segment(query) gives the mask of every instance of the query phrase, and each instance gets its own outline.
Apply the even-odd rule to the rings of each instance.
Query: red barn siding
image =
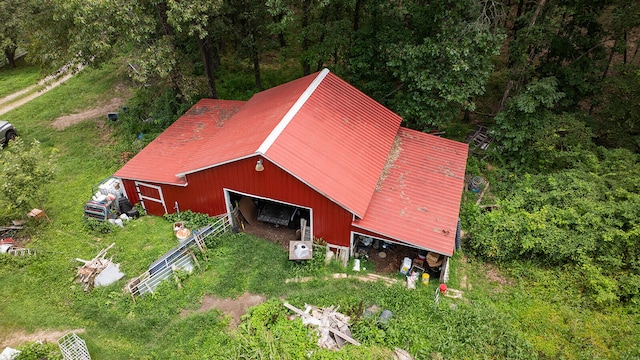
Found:
[[[187,187],[162,184],[154,184],[162,187],[164,198],[169,212],[174,212],[174,202],[178,202],[180,208],[213,215],[219,215],[227,212],[223,188],[243,193],[312,208],[312,217],[313,235],[335,245],[350,246],[350,237],[352,214],[328,199],[282,169],[263,158],[265,170],[261,172],[255,172],[255,165],[258,157],[252,157],[223,165],[210,169],[187,175]],[[124,180],[125,189],[131,201],[135,203],[139,201],[133,181]],[[152,215],[164,215],[160,214],[152,213]]]

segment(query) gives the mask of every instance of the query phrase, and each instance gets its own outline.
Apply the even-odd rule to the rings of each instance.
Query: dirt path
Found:
[[[249,294],[251,293],[246,293],[235,299],[220,299],[207,294],[203,299],[199,309],[194,311],[184,311],[179,314],[183,317],[193,313],[205,312],[215,308],[226,314],[231,316],[230,327],[233,328],[237,327],[240,322],[241,316],[251,307],[253,307],[267,300],[264,296]]]
[[[23,344],[33,342],[40,341],[44,342],[55,343],[62,337],[68,333],[73,332],[77,334],[82,333],[86,330],[82,329],[72,329],[74,330],[58,331],[39,331],[34,333],[28,334],[22,331],[10,333],[0,338],[0,349],[4,349],[6,347],[11,347],[16,348]]]
[[[75,71],[70,71],[70,67],[66,66],[60,69],[53,74],[46,77],[36,84],[0,99],[0,116],[42,95],[65,82],[78,72],[85,68],[80,64]],[[38,87],[46,85],[43,89],[15,101],[13,100],[29,92]],[[63,76],[59,77],[60,74],[66,74]]]
[[[108,104],[99,107],[93,108],[77,113],[56,118],[51,124],[51,126],[58,130],[62,130],[70,126],[88,119],[96,118],[101,116],[106,117],[106,113],[118,111],[119,107],[125,104],[126,99],[118,97],[113,97]]]

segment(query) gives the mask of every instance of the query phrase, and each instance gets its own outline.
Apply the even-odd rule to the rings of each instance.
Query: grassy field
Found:
[[[27,66],[22,60],[17,63],[23,65],[17,67],[14,69],[10,69],[7,67],[0,68],[0,99],[8,95],[24,89],[30,86],[35,85],[42,76],[41,75],[38,66]]]
[[[394,346],[407,350],[417,359],[625,359],[640,358],[640,316],[635,308],[590,309],[583,307],[580,288],[571,275],[572,269],[543,269],[524,263],[499,268],[458,252],[452,259],[451,287],[465,291],[463,299],[442,298],[437,307],[434,302],[435,281],[410,292],[402,286],[359,281],[352,278],[323,280],[323,276],[337,272],[352,272],[335,264],[325,267],[319,259],[302,266],[290,262],[280,246],[244,234],[229,234],[209,242],[209,251],[200,258],[201,269],[178,284],[169,280],[153,295],[134,301],[122,289],[127,280],[140,274],[159,256],[176,245],[169,220],[145,216],[105,235],[88,229],[82,218],[83,203],[91,196],[91,187],[120,167],[119,143],[126,140],[113,138],[103,116],[58,131],[49,125],[55,118],[105,103],[113,87],[123,82],[119,68],[113,65],[84,71],[61,86],[6,115],[25,140],[38,139],[44,146],[57,149],[59,158],[55,179],[48,188],[48,200],[44,207],[52,221],[30,222],[23,235],[32,238],[28,246],[36,250],[38,256],[24,257],[0,256],[0,341],[6,341],[12,334],[81,329],[93,359],[390,359]],[[317,348],[307,329],[298,321],[288,321],[282,299],[300,307],[307,303],[319,306],[340,306],[340,311],[351,316],[353,337],[363,343],[361,347],[349,346],[336,353]],[[109,254],[127,276],[116,284],[86,293],[75,279],[77,258],[89,259],[114,242]],[[205,295],[233,299],[247,292],[264,296],[269,300],[251,310],[237,329],[228,327],[230,319],[218,310],[196,313]],[[0,73],[0,82],[16,84],[18,88],[37,81],[32,68]],[[362,309],[374,304],[395,314],[387,325],[380,325],[372,318],[362,317]],[[248,78],[239,76],[233,82],[220,85],[224,92],[246,98],[237,86]],[[287,277],[314,276],[318,280],[302,283],[285,283]],[[276,82],[278,69],[270,69],[264,77]],[[30,349],[31,343],[11,344],[13,348]],[[57,347],[49,344],[43,351],[54,351]]]

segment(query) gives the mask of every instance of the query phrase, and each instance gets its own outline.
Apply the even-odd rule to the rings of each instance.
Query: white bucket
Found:
[[[297,258],[302,258],[308,256],[310,251],[309,252],[309,248],[304,244],[299,244],[294,250],[294,252]]]
[[[411,267],[412,261],[409,257],[405,257],[403,261],[402,265],[400,269],[400,273],[407,275]]]

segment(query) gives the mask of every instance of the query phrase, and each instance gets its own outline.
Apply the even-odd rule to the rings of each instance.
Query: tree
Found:
[[[215,61],[213,56],[215,51],[215,42],[211,35],[211,25],[219,14],[220,9],[222,5],[222,1],[212,1],[200,0],[184,1],[168,0],[167,4],[166,13],[168,23],[179,32],[184,32],[195,39],[202,61],[207,80],[207,84],[209,91],[209,97],[213,98],[217,98],[217,92],[215,78]]]
[[[0,0],[0,46],[5,56],[10,67],[14,68],[16,51],[21,42],[25,40],[26,26],[30,18],[31,3],[27,0]]]
[[[37,140],[28,145],[20,138],[16,138],[7,148],[0,152],[0,188],[0,202],[5,212],[0,214],[0,218],[4,217],[8,219],[25,213],[33,207],[43,208],[45,197],[44,190],[46,185],[52,180],[55,173],[56,157],[55,150],[44,149]]]
[[[388,65],[394,76],[401,82],[402,87],[398,92],[395,106],[411,128],[423,129],[448,123],[464,108],[474,109],[473,102],[468,100],[484,93],[484,86],[493,66],[491,58],[498,53],[502,37],[499,32],[493,31],[491,23],[486,23],[473,17],[468,8],[479,10],[472,2],[457,1],[452,8],[434,9],[417,7],[410,12],[409,26],[413,33],[420,33],[411,41],[404,41],[397,44],[390,44]]]
[[[640,67],[633,65],[621,65],[616,67],[614,72],[604,80],[601,94],[594,99],[593,115],[597,121],[593,126],[600,143],[612,147],[622,147],[636,152],[640,151]]]
[[[264,1],[238,0],[228,0],[227,5],[229,9],[228,15],[236,42],[238,45],[237,54],[244,58],[248,58],[253,68],[254,80],[257,91],[263,90],[260,67],[260,55],[264,51],[275,47],[275,43],[268,31],[268,24],[272,19],[266,16],[268,14],[267,7]]]
[[[556,117],[552,110],[565,95],[557,90],[558,83],[556,78],[545,78],[543,79],[535,80],[528,84],[525,91],[513,98],[509,103],[506,110],[499,113],[495,119],[497,136],[501,146],[501,152],[512,165],[524,165],[528,166],[541,165],[540,161],[544,162],[539,141],[549,132],[553,132],[557,130],[555,122]]]
[[[354,31],[353,21],[360,18],[355,15],[356,7],[361,1],[349,0],[326,0],[320,1],[314,0],[310,1],[304,0],[269,0],[267,3],[268,11],[277,21],[271,28],[277,31],[287,30],[288,34],[292,37],[294,46],[298,46],[303,75],[307,75],[314,71],[319,71],[324,66],[330,64],[337,67],[344,63],[344,58],[347,54],[353,41]]]

